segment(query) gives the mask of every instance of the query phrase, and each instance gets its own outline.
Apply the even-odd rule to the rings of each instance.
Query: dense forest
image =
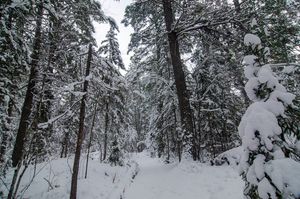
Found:
[[[231,149],[241,146],[241,155],[238,171],[245,183],[244,196],[251,199],[300,198],[300,193],[296,178],[299,173],[288,175],[295,178],[279,180],[269,167],[280,165],[284,168],[300,168],[300,2],[295,0],[136,0],[129,3],[125,11],[122,24],[134,28],[128,48],[131,58],[129,67],[123,63],[117,35],[121,34],[116,21],[105,13],[97,0],[1,0],[0,5],[0,176],[0,198],[22,198],[27,189],[21,189],[23,176],[33,167],[56,158],[71,158],[72,176],[68,182],[70,187],[68,192],[70,199],[77,198],[77,179],[82,166],[86,167],[85,174],[87,179],[89,158],[96,152],[101,163],[125,167],[128,154],[145,151],[169,164],[188,160],[210,165],[230,164],[228,158],[221,154]],[[98,45],[94,37],[94,23],[108,23],[110,27],[103,42]],[[297,170],[286,169],[292,173]]]

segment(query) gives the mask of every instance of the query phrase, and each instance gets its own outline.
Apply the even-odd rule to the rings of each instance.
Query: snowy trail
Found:
[[[125,191],[125,198],[128,199],[198,199],[239,199],[243,197],[242,195],[243,183],[237,173],[231,168],[227,166],[214,167],[193,162],[183,162],[179,164],[172,164],[166,165],[162,163],[157,159],[154,159],[142,153],[137,155],[136,160],[140,167],[140,171],[133,183],[128,190]]]

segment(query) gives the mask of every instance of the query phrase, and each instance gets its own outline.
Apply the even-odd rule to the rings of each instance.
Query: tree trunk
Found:
[[[85,93],[82,98],[81,103],[79,121],[79,131],[77,137],[77,141],[75,155],[73,167],[72,179],[71,186],[70,199],[76,199],[77,197],[77,182],[79,167],[80,158],[82,145],[84,133],[84,128],[85,112],[87,95],[88,85],[88,81],[86,78],[84,82],[83,92]],[[88,77],[90,73],[90,69],[92,57],[92,44],[89,44],[89,48],[87,62],[86,73],[85,77]]]
[[[60,154],[60,158],[63,158],[64,150],[65,150],[64,141],[62,143],[62,149]]]
[[[33,100],[33,95],[35,88],[36,82],[36,78],[38,74],[38,67],[39,57],[41,46],[42,40],[41,35],[43,11],[43,0],[41,0],[39,4],[38,5],[38,9],[36,27],[34,40],[33,51],[31,57],[32,60],[30,65],[31,65],[30,73],[25,99],[23,104],[19,126],[15,143],[12,156],[12,164],[15,168],[22,159],[24,144],[25,143],[25,139],[28,129],[29,123],[29,118],[32,112]]]
[[[177,153],[179,161],[180,162],[181,162],[182,146],[181,148],[182,144],[182,140],[179,137],[179,133],[177,129],[177,118],[176,113],[176,109],[174,106],[174,127],[175,127],[174,131],[176,134],[176,142],[175,144],[177,149]]]
[[[65,143],[64,148],[65,146],[64,154],[64,158],[67,158],[69,146],[69,133],[70,135],[69,131],[65,133],[67,134],[64,136],[66,136]]]
[[[15,185],[17,180],[18,174],[21,167],[21,161],[17,166],[16,168],[15,166],[14,174],[12,179],[12,183],[11,183],[7,199],[11,199],[13,198],[13,194],[15,189]]]
[[[103,157],[102,161],[104,161],[106,159],[107,153],[107,148],[108,132],[108,124],[109,120],[108,115],[108,103],[106,103],[105,118],[105,123],[104,138],[104,145],[103,149],[104,147],[103,151],[104,149],[103,153]]]
[[[177,93],[177,98],[178,96],[180,114],[184,132],[185,138],[189,137],[194,134],[193,124],[192,117],[192,112],[189,101],[189,97],[186,85],[185,76],[179,50],[179,46],[177,34],[172,28],[174,17],[172,7],[171,0],[163,0],[164,17],[167,30],[172,65],[173,66],[174,76]],[[195,144],[193,138],[190,138],[193,140],[187,140],[192,145],[191,150],[193,159],[196,159]]]
[[[67,131],[66,133],[65,131],[65,135],[62,143],[62,147],[61,156],[59,157],[63,158],[66,158],[68,153],[68,149],[69,145],[68,147],[69,139],[69,131]]]
[[[171,130],[169,127],[166,131],[167,146],[167,160],[166,158],[167,162],[168,163],[169,163],[170,157],[170,143],[169,130]]]
[[[98,106],[97,102],[95,105],[93,118],[92,120],[92,124],[90,132],[90,137],[88,145],[88,150],[87,155],[86,166],[85,175],[85,179],[87,178],[88,168],[89,157],[90,151],[91,146],[93,138],[93,130],[96,116],[97,112],[97,104]]]

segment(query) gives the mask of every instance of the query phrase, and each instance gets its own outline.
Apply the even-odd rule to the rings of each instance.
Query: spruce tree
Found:
[[[246,198],[288,198],[297,198],[289,188],[290,184],[284,187],[279,186],[280,183],[290,183],[290,181],[277,182],[274,177],[277,175],[274,170],[269,168],[275,167],[276,163],[280,162],[289,165],[300,165],[299,163],[293,161],[285,156],[284,151],[284,134],[278,121],[279,117],[286,117],[285,110],[294,106],[293,101],[296,96],[286,91],[286,89],[278,80],[271,67],[273,65],[267,63],[269,53],[268,48],[264,48],[260,38],[255,33],[255,29],[253,33],[249,33],[245,35],[244,40],[245,45],[249,48],[249,52],[253,53],[244,57],[245,71],[245,75],[248,81],[245,87],[249,99],[253,101],[242,118],[239,128],[239,134],[242,139],[242,145],[244,152],[240,165],[240,171],[243,178],[246,183],[244,194]],[[257,26],[257,22],[254,18],[251,24],[253,29]]]
[[[121,53],[119,49],[119,45],[118,40],[117,40],[115,31],[118,31],[117,27],[111,26],[106,36],[106,39],[101,42],[101,47],[99,48],[99,52],[104,54],[107,59],[113,64],[119,67],[124,70],[125,68],[121,55]]]

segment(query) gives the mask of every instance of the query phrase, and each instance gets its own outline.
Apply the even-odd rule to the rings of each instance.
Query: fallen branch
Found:
[[[52,191],[54,188],[50,182],[49,180],[44,177],[43,179],[47,182],[51,189]]]

